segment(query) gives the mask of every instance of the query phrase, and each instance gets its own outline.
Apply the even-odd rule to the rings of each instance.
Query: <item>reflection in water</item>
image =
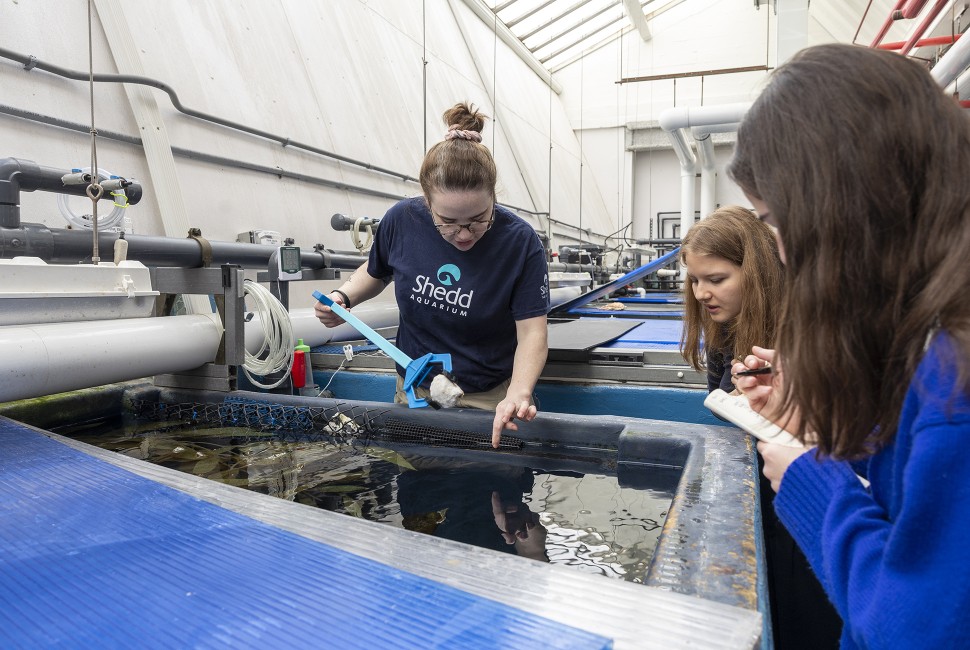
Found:
[[[548,532],[546,547],[551,562],[575,566],[587,571],[613,576],[636,582],[643,582],[671,500],[671,495],[648,490],[620,487],[614,477],[595,474],[576,476],[539,474],[528,501],[533,508],[541,512],[541,521]]]
[[[615,476],[559,470],[544,470],[451,457],[429,457],[358,442],[309,441],[298,436],[230,427],[164,426],[157,422],[128,422],[111,430],[102,423],[94,429],[79,428],[61,433],[94,445],[202,477],[305,504],[471,544],[636,582],[643,581],[672,497],[670,489],[651,490],[620,487]],[[479,453],[468,453],[468,458],[484,457]]]

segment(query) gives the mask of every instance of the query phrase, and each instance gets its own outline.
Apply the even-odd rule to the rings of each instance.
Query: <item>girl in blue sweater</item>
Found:
[[[970,631],[970,565],[966,558],[970,520],[970,196],[970,118],[933,80],[922,64],[892,53],[844,45],[825,45],[804,50],[776,72],[743,121],[730,171],[766,223],[775,227],[787,278],[774,350],[757,349],[733,370],[772,364],[774,375],[736,378],[752,406],[808,443],[809,451],[758,443],[776,496],[775,509],[805,553],[844,622],[843,648],[920,648],[967,647]]]

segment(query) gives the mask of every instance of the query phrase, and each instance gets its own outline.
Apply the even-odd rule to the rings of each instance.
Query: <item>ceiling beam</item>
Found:
[[[495,30],[498,37],[504,43],[546,83],[557,94],[562,94],[562,85],[552,78],[552,73],[542,65],[534,55],[511,31],[482,0],[463,0],[464,4],[491,30]]]
[[[651,33],[641,6],[639,0],[623,0],[624,11],[631,22],[639,33],[644,42],[651,40]]]

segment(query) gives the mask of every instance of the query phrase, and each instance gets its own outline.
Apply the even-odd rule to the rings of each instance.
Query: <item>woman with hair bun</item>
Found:
[[[427,152],[419,176],[424,196],[401,200],[382,218],[368,261],[329,297],[347,309],[378,295],[393,280],[401,316],[396,345],[413,359],[429,353],[450,353],[456,381],[464,393],[456,406],[495,410],[491,443],[497,448],[503,429],[516,430],[515,419],[532,420],[537,412],[531,396],[547,357],[547,312],[550,306],[546,256],[536,231],[522,219],[496,203],[497,168],[490,151],[481,142],[486,116],[467,103],[458,103],[442,115],[447,128],[444,138]],[[315,313],[324,325],[332,328],[343,321],[327,307],[317,303]],[[408,402],[402,389],[404,369],[400,367],[395,402]],[[423,387],[415,389],[419,398],[429,395]]]

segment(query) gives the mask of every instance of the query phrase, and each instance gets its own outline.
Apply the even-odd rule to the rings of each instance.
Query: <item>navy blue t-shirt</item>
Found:
[[[393,279],[400,318],[396,346],[414,360],[428,353],[451,353],[454,374],[459,385],[466,393],[487,391],[511,377],[516,341],[515,321],[546,315],[550,304],[547,266],[543,249],[536,232],[530,225],[506,209],[497,206],[493,225],[471,249],[462,252],[438,234],[423,196],[400,201],[388,211],[381,221],[370,255],[367,271],[374,279]]]

